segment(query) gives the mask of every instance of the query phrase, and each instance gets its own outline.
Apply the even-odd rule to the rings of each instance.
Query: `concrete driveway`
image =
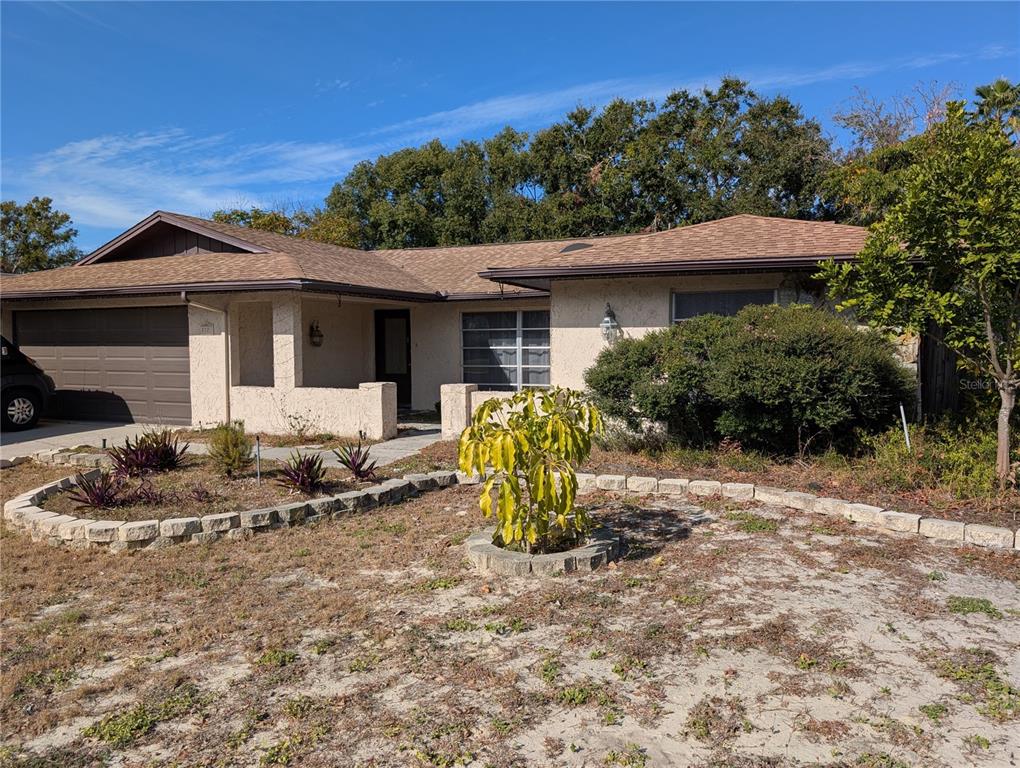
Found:
[[[101,447],[105,438],[108,446],[122,444],[126,437],[133,437],[152,425],[132,423],[122,424],[108,422],[62,421],[43,419],[33,429],[0,433],[0,458],[7,459],[20,455],[26,455],[44,450],[56,448],[68,448],[83,444]]]

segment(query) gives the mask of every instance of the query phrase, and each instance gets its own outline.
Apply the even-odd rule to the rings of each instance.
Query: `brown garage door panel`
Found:
[[[183,307],[151,307],[84,310],[17,311],[14,324],[17,343],[53,377],[58,389],[54,404],[54,415],[69,418],[111,419],[188,424],[191,420],[187,309]]]

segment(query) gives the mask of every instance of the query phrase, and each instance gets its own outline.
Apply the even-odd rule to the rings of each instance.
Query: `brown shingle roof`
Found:
[[[853,256],[863,247],[867,234],[866,228],[831,223],[775,218],[743,214],[718,220],[648,234],[611,242],[603,241],[588,249],[553,255],[534,265],[506,269],[520,276],[528,272],[550,276],[560,273],[566,274],[631,267],[639,273],[643,267],[700,264],[711,266],[743,262],[747,267],[759,263],[788,260],[794,262]],[[495,265],[483,273],[491,279],[499,279],[501,268]]]
[[[640,235],[622,235],[618,236],[517,242],[513,243],[382,250],[376,252],[408,272],[415,275],[438,291],[450,294],[493,293],[499,289],[496,284],[479,276],[478,272],[490,267],[515,267],[547,262],[566,248],[632,240]]]
[[[172,213],[173,218],[195,223],[220,233],[245,240],[270,251],[290,255],[300,267],[306,279],[411,292],[432,293],[436,292],[425,280],[403,269],[384,256],[383,252],[372,252],[237,226],[232,224]]]
[[[189,290],[239,290],[260,288],[309,286],[374,296],[427,300],[440,298],[419,281],[384,261],[378,265],[362,266],[362,272],[353,272],[350,264],[338,258],[328,258],[321,255],[265,252],[261,253],[199,253],[125,260],[66,267],[19,275],[5,275],[0,285],[5,300],[28,295],[45,294],[54,296],[78,293],[138,293]]]
[[[262,287],[283,287],[288,284],[380,296],[391,295],[412,299],[434,300],[446,295],[500,293],[499,282],[542,288],[542,281],[555,276],[665,271],[681,265],[726,268],[804,263],[831,257],[851,257],[862,248],[867,230],[852,226],[745,215],[649,234],[451,247],[365,251],[326,244],[178,214],[159,212],[153,215],[179,225],[200,227],[266,252],[253,253],[202,253],[96,262],[23,275],[3,276],[2,288],[5,298],[42,294],[67,296],[77,292],[167,291],[200,286],[207,290],[241,290],[260,283]]]

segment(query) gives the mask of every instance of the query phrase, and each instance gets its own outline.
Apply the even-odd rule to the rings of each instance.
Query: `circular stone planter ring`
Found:
[[[480,571],[507,576],[548,576],[572,572],[590,572],[617,559],[621,555],[622,543],[621,537],[604,527],[593,530],[584,545],[567,551],[556,553],[531,555],[501,548],[491,543],[496,527],[491,527],[469,537],[465,543],[468,558]]]

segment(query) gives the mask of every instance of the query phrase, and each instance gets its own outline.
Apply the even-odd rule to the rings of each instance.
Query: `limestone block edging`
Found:
[[[490,527],[469,537],[465,542],[465,549],[469,561],[482,571],[505,576],[549,576],[563,573],[580,572],[590,572],[618,558],[621,552],[621,538],[606,528],[598,528],[592,532],[583,546],[559,553],[530,555],[501,548],[491,543],[496,528]]]
[[[392,479],[372,487],[302,502],[286,502],[270,508],[197,516],[138,521],[100,520],[63,515],[40,508],[45,499],[75,484],[75,477],[62,478],[14,497],[5,503],[3,513],[8,522],[27,531],[35,540],[78,549],[107,549],[112,552],[160,548],[185,542],[208,543],[222,539],[235,540],[250,538],[257,532],[312,523],[343,512],[365,510],[381,505],[398,503],[423,491],[448,487],[457,483],[457,475],[449,471],[436,471]],[[97,467],[81,473],[91,480],[101,472]]]
[[[209,542],[225,537],[233,539],[250,537],[256,531],[313,523],[341,512],[365,510],[383,504],[396,504],[421,492],[457,485],[479,485],[481,477],[443,470],[427,473],[414,473],[367,488],[304,502],[282,504],[269,509],[129,523],[58,515],[38,507],[46,498],[74,484],[74,477],[63,478],[17,496],[4,503],[3,516],[8,522],[29,532],[35,539],[80,548],[110,548],[115,551],[162,546],[190,541]],[[1020,552],[1020,535],[1014,530],[1003,527],[926,517],[861,503],[748,483],[724,483],[712,480],[578,473],[578,493],[623,492],[679,496],[722,497],[841,517],[866,528],[903,535],[915,535],[956,544]],[[89,467],[81,473],[92,480],[102,471],[93,464],[93,455],[59,451],[45,451],[31,457],[13,457],[6,466],[14,466],[30,458],[50,463],[70,461],[76,466]],[[546,568],[544,561],[539,561],[539,571]]]

